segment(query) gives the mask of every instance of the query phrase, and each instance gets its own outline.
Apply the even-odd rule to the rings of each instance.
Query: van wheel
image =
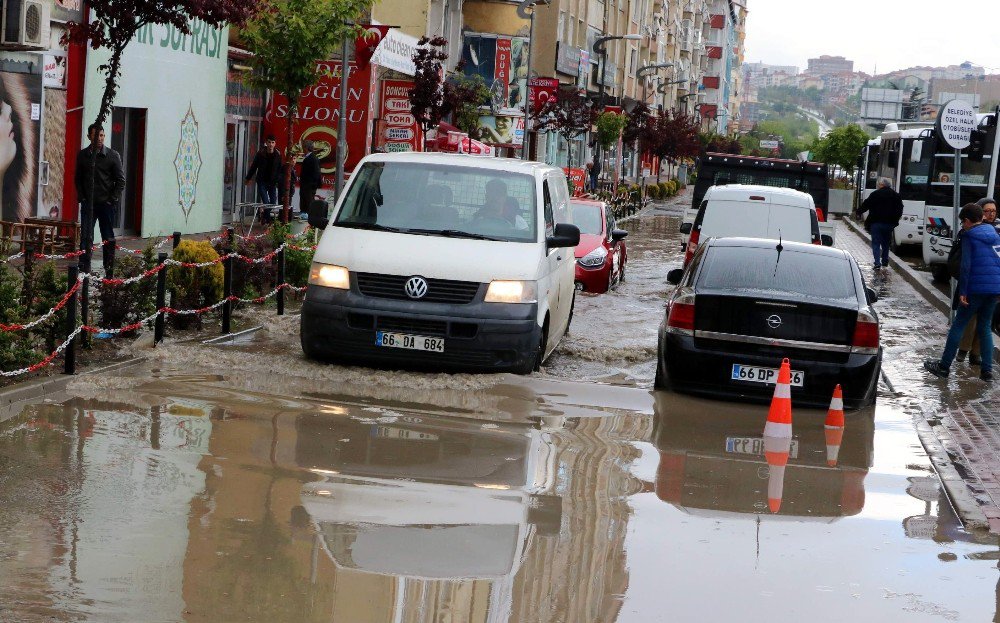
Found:
[[[514,369],[515,373],[521,375],[528,375],[540,369],[545,352],[545,345],[547,344],[548,324],[548,319],[546,319],[546,323],[543,328],[540,341],[534,352],[534,356],[528,358]]]

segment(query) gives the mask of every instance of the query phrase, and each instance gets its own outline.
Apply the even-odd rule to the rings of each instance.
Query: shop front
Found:
[[[191,34],[185,34],[172,26],[148,25],[142,28],[124,52],[119,90],[105,128],[108,143],[122,155],[126,178],[125,190],[118,216],[117,232],[148,237],[165,235],[171,232],[194,233],[218,230],[222,223],[226,165],[226,117],[228,42],[227,29],[212,27],[194,18],[189,25]],[[88,50],[85,93],[84,128],[96,118],[103,92],[104,76],[96,69],[108,60],[108,51]]]
[[[242,183],[256,152],[262,143],[262,126],[265,98],[263,93],[246,85],[244,79],[246,68],[241,63],[243,55],[231,50],[227,77],[225,114],[225,137],[223,209],[222,222],[227,223],[233,220],[237,204],[254,201],[254,188]]]

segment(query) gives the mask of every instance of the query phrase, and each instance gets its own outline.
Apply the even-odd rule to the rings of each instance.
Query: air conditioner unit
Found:
[[[51,6],[48,0],[3,0],[2,37],[0,41],[5,46],[29,49],[50,49],[50,34]]]

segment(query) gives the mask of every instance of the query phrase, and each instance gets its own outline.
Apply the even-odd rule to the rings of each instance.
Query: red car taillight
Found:
[[[816,207],[817,217],[820,222],[826,222],[826,219],[824,209],[821,207],[818,206]]]
[[[689,264],[697,248],[700,237],[700,230],[693,230],[690,236],[686,249],[686,253],[684,263],[685,268]]]
[[[695,327],[695,295],[689,294],[677,298],[670,305],[667,320],[667,332],[686,335],[693,335]]]
[[[852,342],[852,352],[863,354],[878,354],[880,339],[880,331],[878,322],[873,316],[865,312],[859,312]]]

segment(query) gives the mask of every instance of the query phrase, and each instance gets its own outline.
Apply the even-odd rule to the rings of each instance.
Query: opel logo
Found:
[[[415,276],[409,279],[405,284],[404,289],[407,296],[412,299],[420,299],[424,297],[428,290],[428,286],[427,282],[423,277]]]
[[[783,323],[782,319],[777,315],[770,315],[766,320],[768,326],[772,329],[778,329]]]

